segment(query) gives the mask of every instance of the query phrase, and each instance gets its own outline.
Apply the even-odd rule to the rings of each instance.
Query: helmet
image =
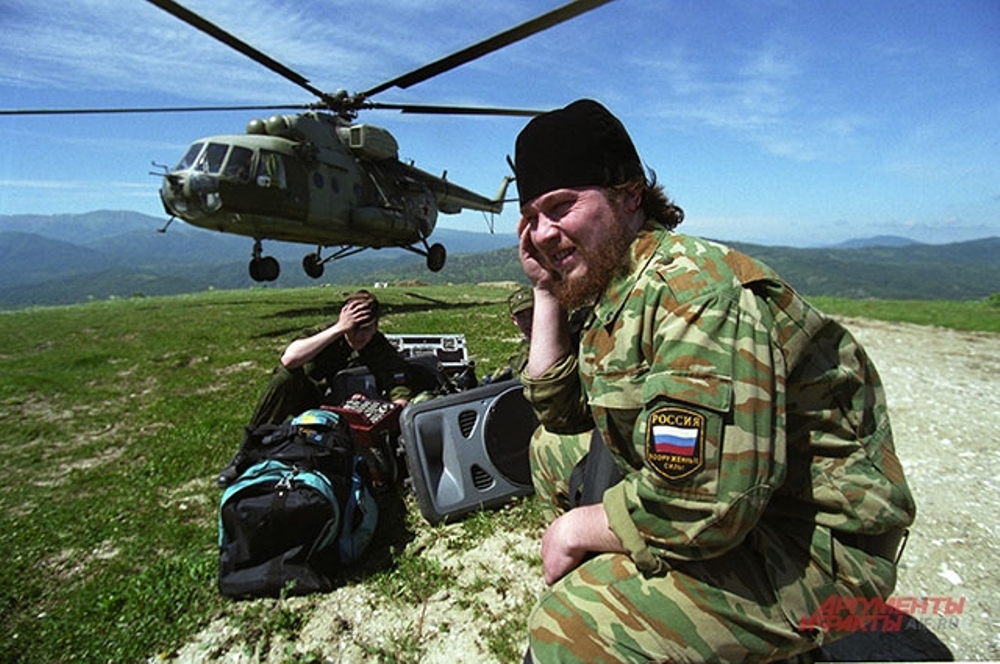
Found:
[[[315,428],[333,428],[338,426],[340,419],[338,414],[334,412],[320,409],[310,409],[300,414],[291,421],[292,426]]]

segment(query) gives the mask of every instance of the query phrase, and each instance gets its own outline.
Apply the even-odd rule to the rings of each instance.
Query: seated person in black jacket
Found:
[[[414,395],[410,371],[407,364],[392,345],[378,329],[379,305],[374,295],[364,289],[348,296],[334,324],[314,334],[291,342],[282,355],[280,361],[258,402],[250,422],[251,427],[266,423],[280,423],[305,411],[329,402],[325,395],[333,386],[335,376],[342,370],[364,365],[374,377],[379,394],[385,399],[405,406]],[[218,482],[223,487],[235,478],[239,452],[232,462],[219,473]]]

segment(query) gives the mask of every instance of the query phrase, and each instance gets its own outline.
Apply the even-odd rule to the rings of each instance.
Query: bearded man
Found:
[[[903,539],[916,508],[895,451],[882,385],[873,364],[849,331],[804,300],[768,266],[722,245],[674,232],[684,215],[643,167],[623,124],[598,102],[582,100],[532,119],[517,137],[514,163],[521,207],[520,258],[535,295],[529,361],[520,378],[542,424],[553,433],[574,433],[595,426],[625,479],[606,489],[600,502],[563,511],[546,529],[540,549],[547,589],[529,618],[529,660],[536,662],[764,661],[810,651],[857,628],[850,615],[862,601],[872,606],[892,593]],[[566,313],[583,307],[591,308],[575,352]],[[549,482],[553,471],[539,469],[533,481]],[[572,458],[552,464],[571,469]],[[579,457],[579,445],[564,455]]]

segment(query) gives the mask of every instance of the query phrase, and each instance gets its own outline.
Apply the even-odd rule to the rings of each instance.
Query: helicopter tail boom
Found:
[[[467,209],[499,214],[502,210],[507,189],[513,178],[505,177],[495,197],[490,198],[448,181],[446,177],[438,177],[411,166],[411,175],[422,182],[433,194],[440,212],[446,214],[456,214]]]

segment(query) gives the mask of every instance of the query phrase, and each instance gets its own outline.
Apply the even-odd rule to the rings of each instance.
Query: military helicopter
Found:
[[[444,245],[429,242],[439,213],[456,214],[465,209],[500,214],[511,177],[504,177],[495,196],[484,196],[399,160],[397,140],[385,129],[356,121],[359,111],[373,109],[395,110],[404,113],[533,116],[541,110],[379,103],[370,98],[390,88],[404,89],[582,14],[612,0],[575,0],[478,43],[359,93],[324,93],[299,74],[173,0],[147,1],[243,54],[314,95],[317,102],[295,105],[112,109],[81,109],[0,111],[4,114],[110,113],[233,110],[298,110],[303,112],[251,119],[244,133],[197,138],[173,168],[163,167],[160,197],[169,219],[161,232],[176,218],[200,228],[247,236],[255,240],[248,272],[254,281],[273,281],[279,277],[280,265],[275,257],[262,255],[264,239],[316,245],[301,261],[307,276],[321,278],[325,263],[372,248],[400,247],[425,257],[428,270],[441,271],[447,258]],[[324,258],[323,249],[337,248]]]

